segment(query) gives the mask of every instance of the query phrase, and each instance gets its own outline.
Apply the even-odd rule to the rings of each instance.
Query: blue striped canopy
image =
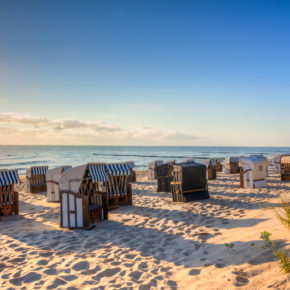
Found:
[[[108,176],[106,171],[106,167],[105,164],[88,164],[88,170],[92,180],[94,183],[97,182],[104,182],[108,181]]]
[[[31,174],[34,175],[39,175],[46,174],[47,170],[48,170],[48,166],[34,166],[36,167],[31,167]]]
[[[131,169],[129,164],[127,163],[116,163],[112,164],[108,164],[106,165],[107,167],[108,175],[111,176],[118,176],[127,175],[131,175]]]
[[[17,170],[0,170],[0,186],[9,185],[17,184],[19,180],[19,178]]]

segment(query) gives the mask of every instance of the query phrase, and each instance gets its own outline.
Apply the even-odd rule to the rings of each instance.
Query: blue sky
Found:
[[[0,140],[0,144],[36,144],[141,145],[207,145],[290,146],[290,112],[290,3],[286,1],[72,1],[0,1],[0,131],[5,137]]]

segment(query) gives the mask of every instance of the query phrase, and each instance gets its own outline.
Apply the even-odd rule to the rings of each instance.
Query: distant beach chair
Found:
[[[35,167],[31,167],[26,170],[26,191],[32,193],[46,191],[47,188],[46,183],[46,173],[48,169],[48,166],[33,166]]]
[[[286,181],[290,180],[290,154],[288,155],[282,155],[280,161],[280,169],[281,179],[282,181]]]
[[[150,162],[148,165],[148,179],[151,180],[156,180],[157,178],[156,171],[156,167],[162,165],[164,163],[163,160],[155,160],[157,161]]]
[[[267,178],[266,180],[267,172],[267,160],[265,157],[259,156],[249,156],[251,157],[246,157],[240,158],[239,163],[240,169],[241,167],[240,176],[240,187],[243,188],[257,188],[266,187],[267,185]]]
[[[216,179],[216,159],[214,158],[211,158],[203,160],[199,163],[206,165],[205,166],[207,167],[207,171],[206,175],[208,180],[211,180]]]
[[[173,200],[175,202],[187,202],[195,200],[207,199],[210,197],[208,191],[208,186],[207,182],[206,173],[207,169],[205,165],[197,163],[183,163],[179,164],[174,164],[172,167],[172,175],[171,188]]]
[[[229,157],[225,159],[225,163],[224,166],[225,173],[230,174],[236,174],[240,172],[239,163],[239,161],[240,157]]]
[[[160,165],[156,167],[157,185],[157,192],[171,192],[171,187],[170,183],[172,180],[172,165],[175,164],[175,161],[170,161],[168,162]]]
[[[108,181],[107,194],[108,192],[108,206],[110,210],[119,206],[132,205],[132,187],[128,180],[131,175],[131,169],[129,163],[113,163],[111,164],[106,164],[106,170],[109,178]]]
[[[54,168],[47,171],[46,175],[47,193],[47,201],[50,202],[58,202],[60,201],[60,197],[59,182],[61,175],[65,170],[72,168],[72,166],[60,166],[55,168]]]
[[[107,173],[105,164],[93,163],[71,168],[64,171],[61,176],[59,181],[61,208],[61,219],[60,223],[61,227],[70,228],[84,228],[86,229],[91,227],[93,223],[108,219],[107,188],[109,178]]]
[[[273,156],[272,159],[272,164],[274,168],[274,172],[276,173],[280,173],[281,168],[280,165],[281,158],[282,154],[277,154]]]
[[[19,214],[19,203],[18,192],[15,191],[14,186],[16,184],[19,182],[19,178],[17,170],[13,170],[1,169],[0,172],[0,216],[17,215]]]
[[[222,172],[222,167],[223,169],[222,162],[222,158],[216,158],[216,167],[215,165],[216,169],[216,172]]]

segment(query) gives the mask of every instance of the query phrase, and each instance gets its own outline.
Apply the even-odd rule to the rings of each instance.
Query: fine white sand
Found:
[[[20,216],[1,217],[0,226],[0,288],[31,289],[72,289],[77,288],[88,289],[99,288],[154,289],[160,288],[171,289],[263,289],[267,288],[286,289],[290,284],[290,278],[280,270],[280,266],[271,249],[265,246],[265,242],[260,239],[260,233],[265,230],[270,232],[279,249],[286,248],[289,256],[289,231],[278,221],[272,208],[278,205],[278,195],[289,191],[290,183],[281,183],[277,174],[270,173],[269,187],[264,189],[240,189],[238,175],[226,175],[218,172],[218,180],[208,181],[212,199],[187,203],[173,203],[170,193],[156,193],[156,181],[148,181],[145,170],[138,173],[138,182],[133,185],[133,206],[121,207],[109,213],[109,220],[98,224],[91,230],[67,230],[59,227],[59,204],[46,202],[45,193],[37,194],[25,193],[23,184],[17,187],[20,192]],[[225,243],[233,243],[234,247],[229,249],[225,247]]]

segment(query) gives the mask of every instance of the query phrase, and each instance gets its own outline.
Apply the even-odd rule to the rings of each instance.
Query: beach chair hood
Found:
[[[46,175],[48,168],[48,166],[35,166],[28,168],[26,171],[26,176],[29,178],[33,176],[34,175]]]
[[[16,184],[20,181],[19,180],[18,171],[16,170],[12,170],[2,169],[4,170],[0,170],[0,186],[4,186]]]

